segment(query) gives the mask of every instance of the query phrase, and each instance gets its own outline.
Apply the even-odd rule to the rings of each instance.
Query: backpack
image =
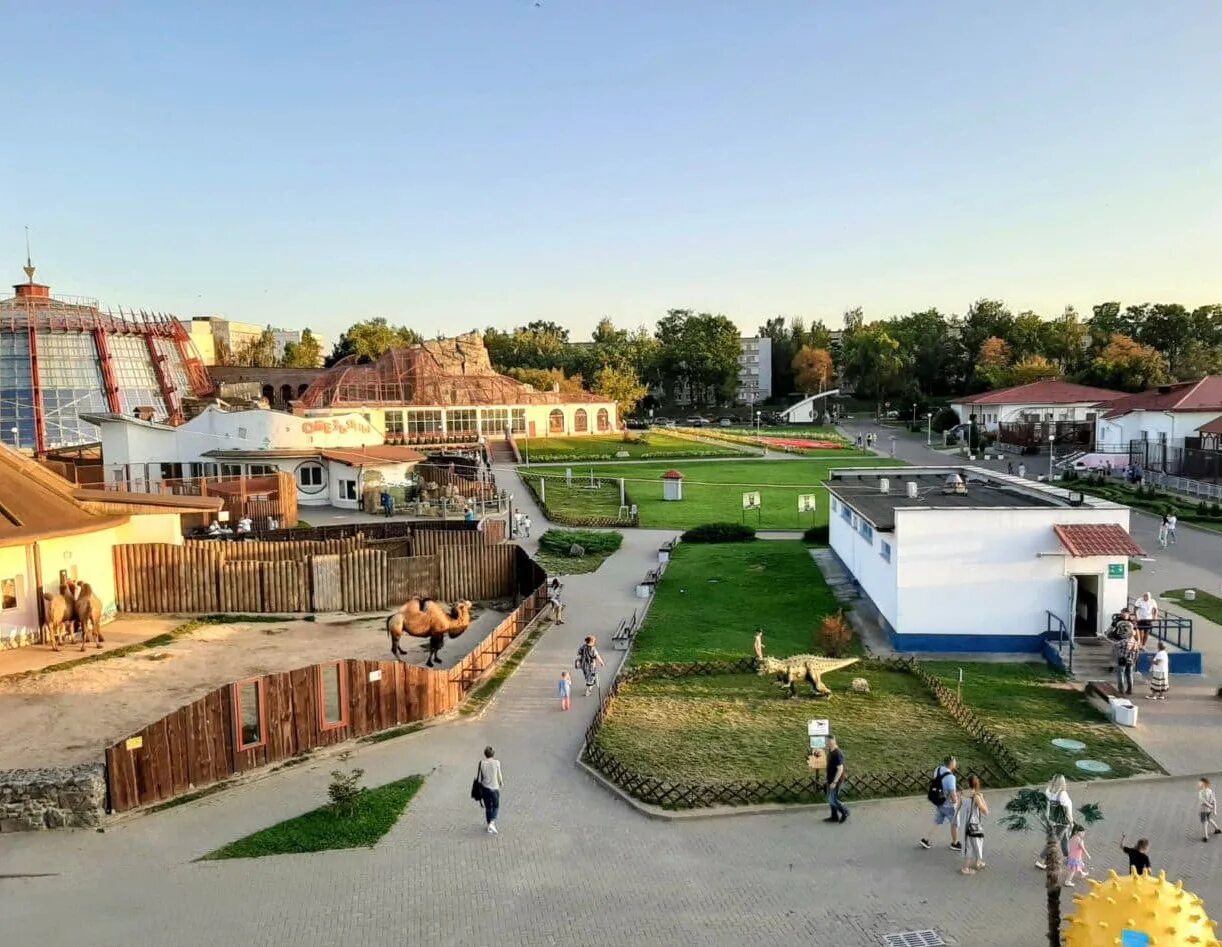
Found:
[[[944,776],[949,772],[940,766],[935,773],[928,787],[927,796],[928,800],[935,806],[940,808],[946,804],[947,799],[943,782]]]

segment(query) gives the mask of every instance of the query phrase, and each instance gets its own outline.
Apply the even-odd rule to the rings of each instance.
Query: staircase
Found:
[[[489,438],[486,443],[491,464],[505,464],[512,465],[517,462],[510,444],[506,440],[493,438]]]
[[[1104,638],[1088,637],[1075,639],[1073,659],[1073,677],[1080,681],[1111,681],[1114,677],[1114,666],[1113,643]]]

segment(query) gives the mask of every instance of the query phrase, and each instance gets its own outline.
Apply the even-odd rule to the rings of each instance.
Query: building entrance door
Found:
[[[1100,575],[1095,574],[1074,575],[1077,584],[1076,605],[1073,632],[1075,637],[1093,638],[1101,633],[1099,608]]]

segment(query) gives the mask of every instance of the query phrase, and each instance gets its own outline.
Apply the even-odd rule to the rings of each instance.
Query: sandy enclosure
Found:
[[[285,671],[330,659],[393,660],[383,618],[353,618],[335,615],[331,620],[212,625],[202,627],[167,646],[64,670],[20,679],[0,678],[0,718],[7,724],[0,745],[0,770],[69,764],[102,759],[104,747],[226,683],[267,673]],[[466,633],[446,642],[440,654],[447,668],[458,662],[484,639],[508,613],[481,608]],[[427,655],[420,639],[404,638],[407,663],[423,665]]]

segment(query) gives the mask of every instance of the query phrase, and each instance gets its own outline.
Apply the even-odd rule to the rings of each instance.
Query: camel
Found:
[[[462,634],[470,626],[472,602],[466,600],[456,601],[448,613],[440,603],[415,595],[387,619],[386,628],[391,640],[392,653],[400,662],[404,653],[398,643],[404,633],[412,637],[428,638],[427,646],[429,653],[426,667],[432,667],[435,663],[440,664],[439,653],[447,634],[453,639]]]
[[[60,640],[75,640],[76,602],[75,590],[67,584],[62,584],[58,593],[43,593],[46,604],[44,608],[46,622],[43,628],[44,642],[49,642],[55,651],[60,651]]]
[[[76,621],[81,631],[81,651],[85,650],[86,644],[92,636],[97,648],[101,649],[104,640],[100,630],[102,611],[102,601],[93,593],[89,583],[70,581],[67,586],[75,592],[75,607]]]

